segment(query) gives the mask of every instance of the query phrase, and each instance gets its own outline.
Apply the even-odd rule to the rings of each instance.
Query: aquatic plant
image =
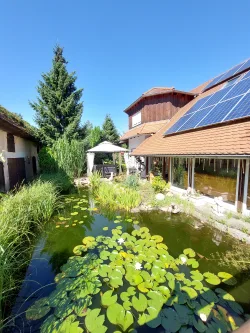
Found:
[[[141,197],[139,192],[135,190],[130,188],[126,188],[117,184],[114,184],[102,182],[99,187],[94,194],[98,197],[97,198],[101,205],[115,209],[124,209],[128,211],[132,208],[136,207],[140,204],[141,200]]]
[[[74,186],[73,180],[65,173],[61,171],[57,172],[51,173],[45,173],[40,175],[40,180],[44,182],[50,182],[54,184],[58,190],[62,193],[68,193]]]
[[[37,181],[30,185],[24,186],[16,193],[10,193],[3,198],[0,203],[0,291],[0,307],[3,311],[0,321],[0,327],[2,318],[5,314],[5,304],[11,302],[22,281],[20,275],[28,263],[32,249],[32,241],[38,230],[42,226],[44,221],[48,220],[51,216],[53,212],[58,206],[58,193],[53,183]]]
[[[90,175],[88,179],[89,179],[90,185],[94,191],[98,189],[101,183],[101,179],[102,175],[100,171],[96,171],[94,172]]]
[[[169,253],[167,245],[163,243],[163,237],[159,235],[151,235],[148,228],[143,227],[138,230],[133,230],[131,234],[124,232],[118,227],[112,230],[112,237],[101,236],[95,237],[88,236],[83,239],[82,244],[74,248],[74,254],[62,268],[60,273],[55,277],[56,289],[47,297],[39,299],[26,311],[27,320],[36,320],[47,316],[41,327],[41,333],[72,332],[82,333],[86,330],[91,333],[120,332],[136,332],[136,328],[145,325],[154,329],[159,327],[167,332],[230,332],[242,324],[248,317],[240,306],[228,292],[222,289],[223,285],[236,285],[236,279],[229,273],[221,272],[216,275],[209,272],[203,273],[198,270],[199,264],[196,258],[196,253],[190,248],[184,250],[176,259]]]

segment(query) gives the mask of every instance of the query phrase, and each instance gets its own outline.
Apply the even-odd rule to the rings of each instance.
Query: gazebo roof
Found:
[[[94,152],[92,153],[100,152],[113,153],[124,152],[128,152],[129,150],[115,145],[107,141],[105,141],[94,147],[92,148],[87,151],[88,152]]]

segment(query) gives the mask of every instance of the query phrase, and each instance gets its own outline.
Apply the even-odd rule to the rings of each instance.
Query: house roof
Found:
[[[160,130],[163,126],[169,122],[169,120],[160,120],[162,121],[147,122],[149,123],[142,124],[131,129],[125,133],[121,136],[120,141],[124,141],[130,138],[141,135],[149,134],[153,134]]]
[[[153,87],[144,93],[128,107],[123,111],[126,113],[128,113],[131,108],[139,102],[144,99],[148,97],[159,95],[163,95],[172,93],[183,94],[193,96],[196,94],[192,92],[188,92],[177,90],[173,87]]]
[[[10,112],[1,106],[0,107],[0,129],[1,129],[10,133],[17,136],[28,139],[32,141],[38,141],[34,134],[35,128],[30,125],[26,122],[20,118],[20,121],[16,115]]]
[[[167,129],[168,129],[178,120],[200,99],[220,89],[223,84],[221,84],[201,94],[178,111],[173,117],[170,122],[161,128],[156,134],[142,142],[133,152],[133,155],[181,155],[185,156],[204,155],[250,155],[250,121],[240,120],[225,124],[215,125],[209,128],[203,129],[197,129],[190,132],[180,133],[170,136],[163,136]]]

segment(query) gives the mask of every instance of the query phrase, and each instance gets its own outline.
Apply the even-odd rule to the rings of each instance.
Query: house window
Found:
[[[7,148],[8,152],[15,152],[15,142],[14,135],[10,134],[9,132],[7,135]]]
[[[139,112],[133,116],[132,117],[132,127],[136,126],[140,124],[141,124],[141,112]]]

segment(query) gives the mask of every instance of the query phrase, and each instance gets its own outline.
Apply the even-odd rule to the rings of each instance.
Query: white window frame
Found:
[[[132,116],[132,127],[134,127],[141,124],[141,111],[138,112]],[[138,118],[139,120],[136,119]]]

